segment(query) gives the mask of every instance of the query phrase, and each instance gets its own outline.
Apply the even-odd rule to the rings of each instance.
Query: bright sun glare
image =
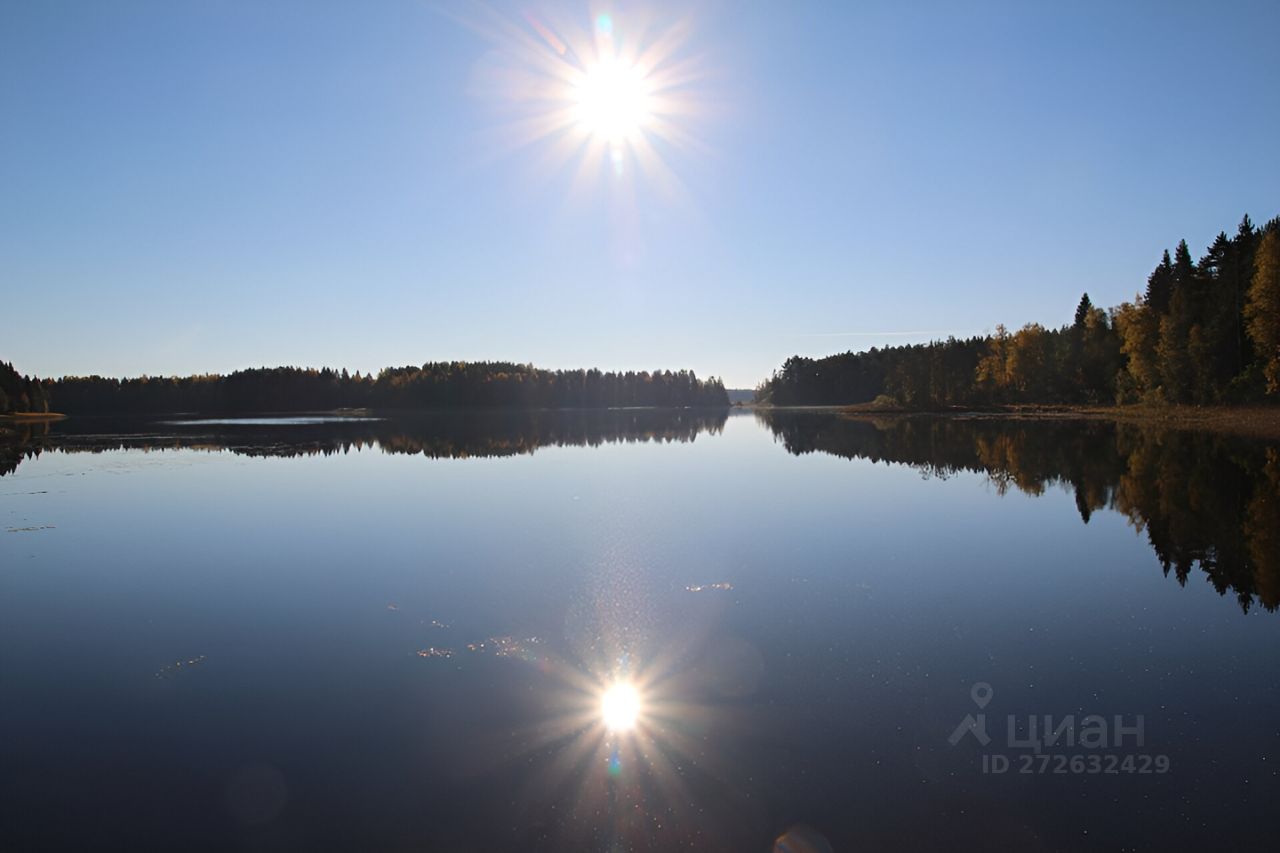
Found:
[[[608,688],[602,696],[601,705],[602,718],[606,728],[612,731],[624,731],[634,728],[640,713],[640,697],[635,687],[624,682],[619,682]]]
[[[478,89],[509,110],[509,119],[494,139],[499,151],[546,141],[538,167],[552,172],[576,163],[572,187],[576,194],[605,173],[618,182],[642,179],[665,203],[682,199],[685,193],[670,157],[703,149],[694,130],[706,107],[703,85],[709,73],[704,55],[693,51],[688,39],[693,30],[692,17],[677,17],[658,24],[640,9],[617,20],[610,11],[587,17],[569,12],[527,12],[515,21],[496,11],[479,11],[473,26],[500,46],[476,74]],[[617,194],[616,200],[630,205],[628,194]],[[635,212],[627,209],[619,214],[631,221]]]
[[[650,97],[644,76],[634,64],[628,64],[616,58],[607,58],[585,69],[573,87],[574,115],[579,127],[590,134],[612,144],[633,140],[652,118]]]

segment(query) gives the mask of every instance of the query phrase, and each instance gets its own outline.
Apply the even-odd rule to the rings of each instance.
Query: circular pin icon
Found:
[[[984,709],[991,699],[994,691],[990,684],[983,682],[979,682],[974,684],[971,690],[971,697],[980,709]]]

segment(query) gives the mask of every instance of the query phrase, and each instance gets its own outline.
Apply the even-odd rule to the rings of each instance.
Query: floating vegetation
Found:
[[[154,677],[160,679],[165,679],[172,678],[182,670],[191,668],[199,665],[207,660],[207,656],[203,654],[193,658],[184,660],[180,659],[171,664],[162,667],[155,673]]]
[[[685,587],[686,591],[693,593],[697,593],[707,591],[730,591],[734,589],[733,585],[728,582],[720,582],[716,583],[701,585],[689,585]]]
[[[40,530],[55,529],[55,525],[34,525],[36,526],[16,527],[7,528],[6,532],[14,533],[19,532],[39,531]]]

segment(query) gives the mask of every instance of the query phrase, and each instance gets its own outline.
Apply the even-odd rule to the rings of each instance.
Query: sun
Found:
[[[632,141],[651,123],[653,116],[650,87],[639,68],[616,57],[602,57],[599,61],[585,68],[573,83],[572,96],[574,121],[579,128],[594,137],[614,145]]]
[[[458,20],[497,45],[485,54],[472,75],[474,91],[506,114],[502,122],[492,128],[485,146],[493,156],[504,156],[526,146],[536,149],[536,167],[542,176],[569,175],[568,191],[577,200],[606,180],[617,230],[631,232],[641,219],[635,207],[642,184],[651,203],[681,204],[691,200],[680,175],[693,164],[687,159],[712,154],[699,129],[723,98],[712,98],[710,55],[695,48],[693,12],[657,17],[640,6],[618,17],[594,1],[587,3],[588,16],[561,8],[556,11],[528,9],[513,18],[479,1]],[[618,234],[627,243],[639,238],[636,234]]]
[[[623,682],[618,682],[609,687],[603,694],[601,700],[601,715],[605,727],[611,731],[620,732],[629,730],[635,727],[641,712],[641,703],[639,693],[633,685]]]

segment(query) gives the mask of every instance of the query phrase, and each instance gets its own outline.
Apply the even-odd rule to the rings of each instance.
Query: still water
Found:
[[[1265,442],[1092,423],[908,419],[857,422],[832,415],[617,411],[417,418],[123,424],[75,419],[10,438],[0,464],[0,849],[701,850],[788,850],[1073,850],[1270,849],[1280,776],[1280,451]],[[604,726],[603,693],[620,682],[640,698],[617,729]]]

